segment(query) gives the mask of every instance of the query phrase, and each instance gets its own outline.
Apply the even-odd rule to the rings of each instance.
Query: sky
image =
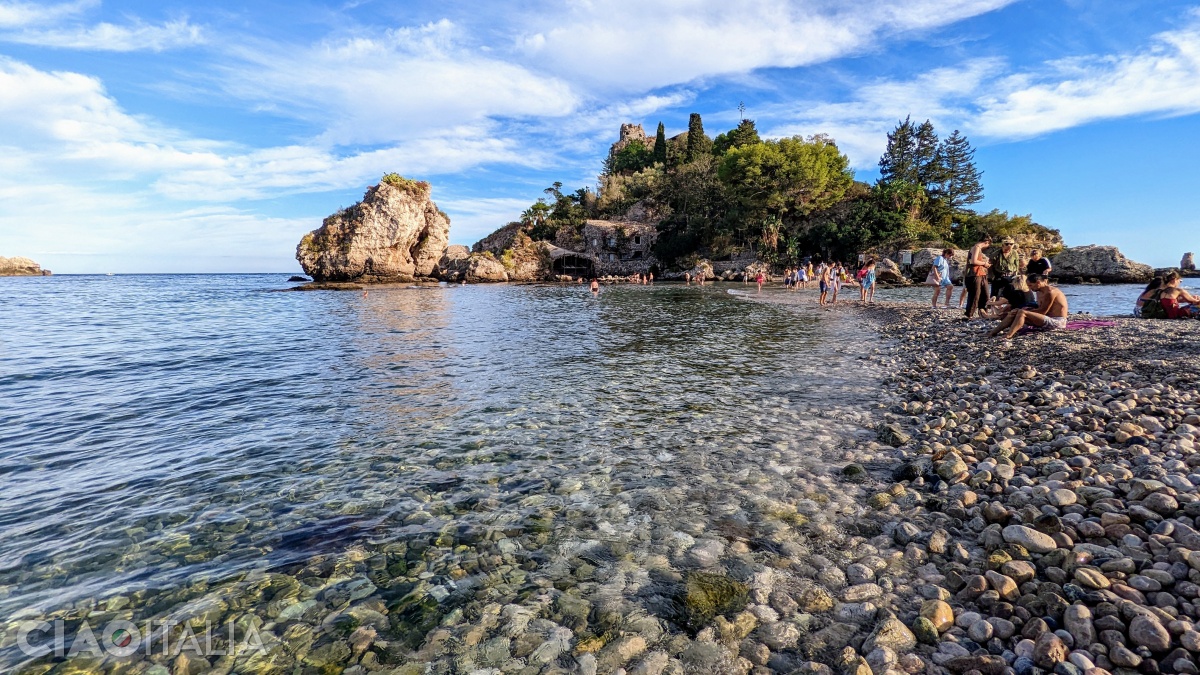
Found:
[[[57,273],[214,272],[296,272],[295,244],[327,215],[361,199],[366,188],[390,171],[432,182],[434,199],[451,218],[451,241],[469,245],[519,214],[556,180],[570,189],[592,185],[622,122],[664,123],[670,136],[686,130],[689,113],[700,112],[710,136],[737,125],[740,103],[765,137],[831,134],[862,180],[873,183],[888,131],[906,116],[931,121],[943,136],[960,129],[974,145],[986,190],[980,210],[1002,209],[1060,230],[1068,245],[1113,244],[1133,259],[1157,266],[1177,265],[1183,251],[1200,250],[1200,197],[1193,160],[1200,155],[1200,4],[1167,0],[856,0],[729,0],[320,1],[0,0],[0,255],[30,257]]]

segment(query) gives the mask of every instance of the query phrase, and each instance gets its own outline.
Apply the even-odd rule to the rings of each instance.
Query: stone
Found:
[[[890,616],[878,624],[875,630],[863,644],[863,650],[869,652],[878,647],[885,647],[899,653],[903,653],[912,650],[916,645],[916,638],[912,631],[894,616]]]
[[[304,236],[297,247],[296,257],[305,273],[318,282],[367,282],[410,281],[433,276],[447,248],[450,224],[448,218],[430,198],[430,185],[389,174],[378,184],[368,189],[363,200],[326,218],[321,227]]]
[[[1130,621],[1128,633],[1132,643],[1149,649],[1153,652],[1165,651],[1170,647],[1171,639],[1169,632],[1159,621],[1146,614],[1139,614]]]
[[[699,572],[692,572],[687,578],[681,593],[677,600],[681,610],[680,623],[694,630],[698,630],[709,624],[715,616],[738,611],[745,607],[749,592],[746,585],[722,575]]]
[[[1075,570],[1074,577],[1082,586],[1095,589],[1106,589],[1110,587],[1111,583],[1107,577],[1098,569],[1087,567],[1080,567]]]
[[[612,672],[628,663],[645,651],[647,646],[644,638],[638,635],[631,635],[618,638],[601,649],[597,656],[597,664],[600,672]]]
[[[1051,669],[1057,664],[1067,660],[1069,651],[1062,639],[1052,632],[1047,631],[1038,637],[1035,643],[1032,658],[1035,664],[1042,668]]]
[[[991,570],[987,570],[985,575],[991,588],[997,592],[1001,598],[1007,601],[1013,601],[1020,597],[1017,583],[1011,578]]]
[[[1050,275],[1057,279],[1096,279],[1103,283],[1145,283],[1152,278],[1154,271],[1151,266],[1129,260],[1114,246],[1087,245],[1083,246],[1066,248],[1052,259],[1053,270]]]
[[[928,619],[939,632],[944,632],[953,627],[955,618],[953,610],[949,604],[941,600],[932,599],[924,602],[920,609],[919,615],[924,618]]]
[[[781,651],[795,647],[801,637],[801,633],[797,625],[789,621],[777,621],[761,625],[757,632],[758,637],[761,642],[775,651]]]
[[[824,588],[819,586],[813,586],[800,593],[798,600],[798,608],[802,611],[808,613],[820,613],[827,612],[833,609],[835,605],[834,597]]]
[[[1096,641],[1096,632],[1093,623],[1091,610],[1086,605],[1075,604],[1065,609],[1063,621],[1064,627],[1073,638],[1075,645],[1088,646]]]
[[[1002,529],[1003,540],[1009,543],[1019,545],[1033,553],[1047,553],[1056,549],[1057,545],[1051,536],[1022,525],[1010,525]]]
[[[940,636],[939,632],[932,622],[928,618],[922,617],[918,617],[913,623],[911,629],[918,641],[923,644],[932,645],[937,645]]]
[[[983,655],[971,655],[951,658],[945,662],[945,667],[953,673],[968,673],[974,671],[984,675],[1003,675],[1007,667],[1005,660],[1001,656]]]

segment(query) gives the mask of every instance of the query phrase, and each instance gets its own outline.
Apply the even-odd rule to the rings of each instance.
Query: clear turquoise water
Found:
[[[705,524],[811,482],[846,439],[864,431],[855,417],[873,380],[852,335],[784,308],[737,300],[720,287],[609,287],[595,298],[583,288],[493,286],[375,289],[365,296],[356,292],[274,292],[289,286],[280,275],[183,276],[0,278],[0,617],[25,618],[86,612],[115,595],[147,597],[134,618],[172,612],[204,591],[253,570],[293,570],[317,557],[361,548],[370,556],[397,542],[432,542],[424,584],[445,586],[469,602],[487,576],[467,563],[504,537],[538,550],[525,561],[532,584],[565,556],[593,548],[598,532],[635,550],[679,528],[702,533]],[[442,536],[466,548],[437,548]]]

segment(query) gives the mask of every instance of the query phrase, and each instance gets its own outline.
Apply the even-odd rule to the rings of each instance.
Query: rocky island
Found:
[[[320,228],[304,236],[297,248],[296,256],[306,274],[318,282],[409,282],[419,279],[434,279],[438,272],[438,264],[447,248],[450,219],[430,198],[429,183],[406,179],[396,174],[387,174],[378,184],[368,189],[363,200],[326,218]]]
[[[0,276],[49,276],[53,273],[49,270],[42,269],[40,265],[31,259],[22,257],[6,257],[0,256]]]

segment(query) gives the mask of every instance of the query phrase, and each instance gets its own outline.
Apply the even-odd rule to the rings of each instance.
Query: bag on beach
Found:
[[[935,270],[931,269],[924,283],[925,285],[934,286],[939,285],[939,281],[935,275]]]
[[[1158,297],[1154,297],[1144,301],[1142,306],[1140,316],[1147,319],[1168,319],[1167,313]]]

